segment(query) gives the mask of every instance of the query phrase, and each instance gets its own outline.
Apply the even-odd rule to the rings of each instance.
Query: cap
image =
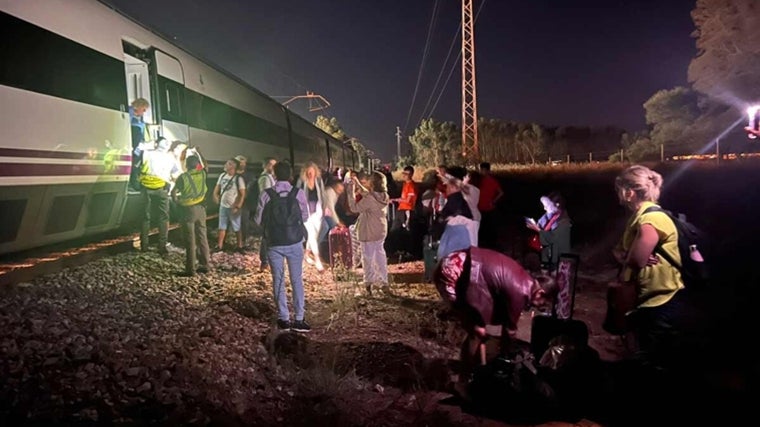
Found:
[[[245,156],[241,155],[238,155],[234,157],[237,161],[242,162],[247,162],[247,158]]]

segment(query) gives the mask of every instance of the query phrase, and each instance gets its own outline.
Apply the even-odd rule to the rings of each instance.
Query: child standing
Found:
[[[402,173],[404,181],[400,198],[392,200],[398,203],[398,211],[403,220],[402,227],[408,230],[410,221],[411,213],[414,208],[417,199],[416,186],[413,180],[414,170],[413,166],[406,166]]]
[[[352,195],[357,188],[363,197],[358,201],[353,197],[348,198],[350,210],[359,214],[357,221],[357,232],[361,247],[362,255],[362,264],[364,272],[364,280],[367,291],[371,294],[372,286],[380,286],[383,291],[387,292],[388,288],[387,261],[384,245],[384,241],[387,235],[387,211],[390,197],[387,192],[386,178],[382,173],[375,171],[370,175],[369,188],[363,187],[355,176],[349,183],[348,193]]]

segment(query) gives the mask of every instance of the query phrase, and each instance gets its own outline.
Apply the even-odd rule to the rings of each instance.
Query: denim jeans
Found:
[[[330,230],[336,226],[337,224],[333,218],[329,216],[323,216],[322,227],[320,228],[318,240],[320,243],[324,242]]]
[[[304,319],[305,312],[304,291],[302,274],[303,270],[304,249],[303,244],[300,242],[292,245],[282,246],[269,246],[267,254],[273,281],[273,292],[275,301],[278,307],[278,315],[280,320],[290,321],[290,314],[288,309],[287,298],[285,287],[284,266],[284,261],[287,261],[292,290],[293,302],[293,308],[295,312],[295,320],[299,321]]]

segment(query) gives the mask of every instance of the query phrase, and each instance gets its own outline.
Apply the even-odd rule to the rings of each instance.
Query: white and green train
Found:
[[[101,2],[94,0],[0,0],[0,215],[0,255],[121,229],[134,222],[140,214],[139,197],[128,190],[132,152],[129,105],[138,96],[150,100],[151,107],[144,116],[151,134],[198,147],[209,164],[209,180],[216,180],[225,160],[242,153],[253,165],[268,157],[288,159],[296,166],[312,160],[326,169],[342,166],[352,167],[356,157],[349,148],[266,95],[223,70],[195,56]]]

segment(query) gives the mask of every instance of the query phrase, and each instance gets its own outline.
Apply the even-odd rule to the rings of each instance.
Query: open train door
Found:
[[[132,38],[122,40],[124,52],[128,97],[130,105],[136,98],[145,98],[151,106],[144,112],[142,117],[147,129],[144,140],[156,140],[161,136],[172,142],[179,141],[189,144],[189,135],[184,102],[184,75],[182,65],[175,57]],[[122,223],[131,223],[139,220],[142,216],[140,203],[126,203],[125,199],[125,210],[122,216]],[[130,196],[136,197],[139,193],[137,182],[138,176],[137,169],[133,168],[130,177]],[[132,149],[135,149],[135,141],[133,137]]]
[[[154,140],[161,136],[171,141],[189,142],[189,135],[184,104],[184,75],[182,66],[178,59],[164,52],[152,47],[142,45],[138,42],[132,39],[123,41],[127,81],[128,99],[130,105],[136,98],[143,98],[150,102],[150,107],[143,115],[143,120],[148,126],[150,138]]]
[[[189,133],[184,105],[185,80],[182,65],[178,59],[158,49],[153,49],[156,68],[157,95],[155,101],[157,107],[159,122],[161,126],[161,136],[172,142],[179,141],[189,145]]]

